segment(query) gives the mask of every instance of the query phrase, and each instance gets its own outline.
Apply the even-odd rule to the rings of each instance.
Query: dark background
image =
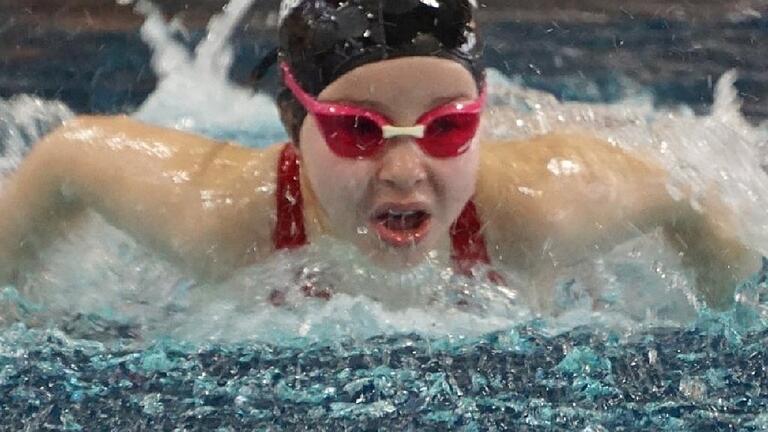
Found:
[[[615,101],[627,95],[627,79],[653,92],[659,104],[687,104],[704,113],[711,102],[712,86],[723,72],[736,67],[741,74],[737,85],[744,100],[744,112],[755,123],[768,119],[768,0],[627,1],[615,0],[485,0],[480,16],[488,46],[488,64],[521,79],[530,86],[549,90],[563,100]],[[134,110],[154,88],[156,80],[149,64],[150,53],[137,34],[144,18],[133,12],[133,5],[120,5],[111,0],[0,0],[0,98],[22,93],[63,100],[76,112],[118,112]],[[274,42],[273,16],[279,2],[272,0],[258,1],[233,40],[238,56],[231,75],[234,81],[248,84],[253,67]],[[227,2],[219,0],[156,1],[168,17],[179,17],[190,30],[190,47],[199,39],[209,17]]]

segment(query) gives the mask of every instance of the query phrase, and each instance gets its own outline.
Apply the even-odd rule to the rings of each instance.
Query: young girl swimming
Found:
[[[0,279],[12,280],[34,264],[37,253],[80,220],[87,209],[95,212],[203,280],[225,279],[234,269],[252,264],[280,249],[297,248],[325,234],[353,244],[375,264],[394,269],[413,265],[436,253],[465,274],[478,263],[528,274],[532,282],[527,297],[546,308],[556,269],[607,251],[629,238],[660,227],[688,265],[695,269],[699,288],[714,306],[729,302],[735,284],[757,268],[758,257],[738,240],[727,214],[712,198],[702,213],[691,208],[686,199],[673,199],[667,191],[667,173],[650,159],[628,153],[588,135],[550,135],[517,142],[479,142],[477,133],[486,95],[482,45],[473,16],[475,8],[473,0],[295,0],[282,3],[278,63],[284,84],[277,103],[291,142],[257,150],[139,123],[127,117],[80,117],[68,122],[39,142],[4,188],[0,203]],[[552,162],[567,161],[569,169],[551,170]]]

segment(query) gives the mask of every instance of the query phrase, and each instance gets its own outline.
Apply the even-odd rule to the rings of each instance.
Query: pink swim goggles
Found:
[[[425,153],[436,158],[448,158],[458,156],[466,152],[478,128],[486,93],[484,88],[477,100],[466,102],[452,102],[435,108],[421,115],[415,126],[405,127],[394,126],[386,116],[371,110],[346,104],[320,102],[304,91],[296,81],[287,63],[280,63],[285,84],[307,111],[313,115],[330,149],[339,157],[360,159],[372,157],[381,150],[387,139],[402,136],[412,136]]]

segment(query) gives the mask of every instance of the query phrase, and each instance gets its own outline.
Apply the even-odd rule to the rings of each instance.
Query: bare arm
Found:
[[[178,264],[205,278],[215,278],[238,266],[263,256],[271,250],[269,239],[274,209],[272,187],[278,148],[259,151],[222,143],[182,132],[142,124],[127,117],[82,117],[67,123],[39,142],[4,188],[0,201],[0,278],[8,280],[16,269],[59,234],[74,224],[85,209],[95,210],[109,222],[151,247],[160,251]]]
[[[730,300],[734,285],[759,267],[758,256],[740,242],[724,210],[715,211],[714,206],[700,213],[689,206],[687,200],[675,201],[667,191],[668,174],[660,166],[592,137],[575,135],[550,135],[526,141],[487,143],[484,154],[477,198],[481,213],[488,222],[487,232],[498,259],[514,268],[540,275],[553,274],[557,268],[610,250],[618,244],[638,235],[662,227],[671,244],[682,253],[683,263],[696,271],[699,287],[710,304],[720,306]],[[542,286],[551,284],[551,280],[544,279]]]
[[[696,273],[697,286],[709,305],[718,308],[725,308],[732,302],[735,286],[760,269],[761,255],[743,243],[736,232],[734,217],[715,197],[711,197],[704,205],[703,212],[692,209],[688,202],[680,202],[676,211],[667,213],[662,225],[665,236],[669,243],[679,251],[683,264],[694,269]]]

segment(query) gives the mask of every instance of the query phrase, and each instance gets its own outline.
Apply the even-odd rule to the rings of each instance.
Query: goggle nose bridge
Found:
[[[407,127],[400,127],[388,125],[382,126],[383,139],[389,139],[394,137],[403,136],[408,136],[413,137],[419,139],[423,138],[425,134],[425,125],[418,125]]]

